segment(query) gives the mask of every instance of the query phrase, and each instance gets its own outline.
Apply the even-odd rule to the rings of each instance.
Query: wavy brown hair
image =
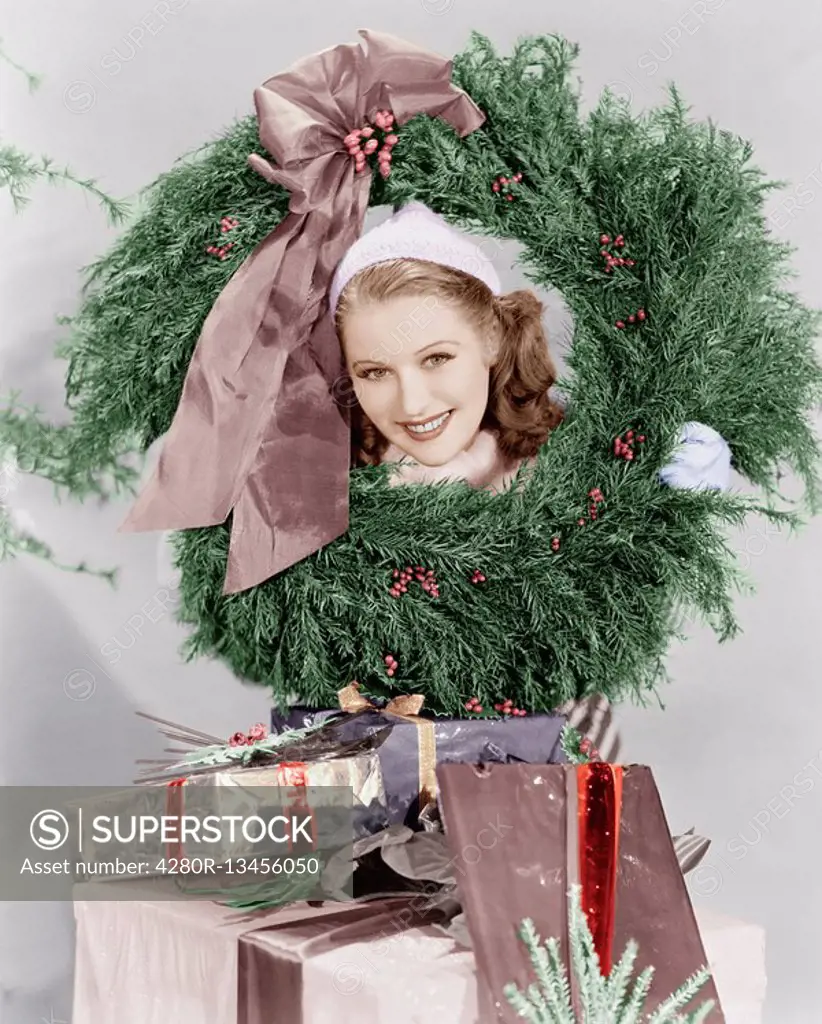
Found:
[[[543,305],[531,290],[521,289],[497,297],[480,278],[445,265],[417,259],[403,258],[375,264],[358,273],[343,289],[334,317],[337,334],[344,343],[347,318],[354,309],[401,296],[432,296],[461,310],[488,344],[491,361],[488,404],[480,427],[495,432],[502,453],[514,459],[534,457],[551,432],[562,420],[563,407],[548,394],[558,378],[542,321]],[[389,443],[363,411],[354,398],[351,415],[352,465],[378,464]]]

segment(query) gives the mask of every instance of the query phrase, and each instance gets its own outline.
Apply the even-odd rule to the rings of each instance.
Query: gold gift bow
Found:
[[[433,721],[419,716],[424,702],[424,696],[420,694],[399,695],[394,697],[383,707],[378,706],[359,692],[358,683],[355,681],[338,692],[338,698],[341,709],[349,713],[371,710],[396,716],[412,723],[418,728],[418,775],[419,811],[436,798],[436,740]]]

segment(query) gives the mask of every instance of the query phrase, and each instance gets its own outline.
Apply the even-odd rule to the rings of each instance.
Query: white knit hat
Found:
[[[441,217],[421,202],[413,201],[382,223],[364,234],[350,247],[336,269],[329,291],[329,311],[333,315],[341,293],[349,281],[358,273],[371,265],[399,258],[414,258],[427,260],[461,270],[484,281],[495,295],[501,292],[501,283],[493,264],[479,246],[462,233],[454,229]]]

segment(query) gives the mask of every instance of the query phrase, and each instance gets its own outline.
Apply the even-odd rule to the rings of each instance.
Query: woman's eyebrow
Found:
[[[418,354],[425,352],[432,348],[442,345],[447,344],[459,345],[459,342],[454,339],[441,339],[428,344],[421,349],[420,349]]]
[[[372,363],[382,367],[388,365],[388,360],[380,360],[373,357],[362,360],[357,360],[352,363],[352,368],[358,368],[367,363]]]

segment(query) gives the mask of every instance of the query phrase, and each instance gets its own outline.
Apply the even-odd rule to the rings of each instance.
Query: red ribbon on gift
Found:
[[[278,773],[278,785],[285,787],[306,787],[307,783],[306,772],[307,762],[282,762],[277,765]]]
[[[291,810],[300,810],[311,811],[305,792],[307,784],[307,777],[306,773],[308,766],[306,762],[282,762],[277,765],[278,773],[278,785],[285,788],[291,788],[295,791],[285,805]],[[316,821],[312,812],[311,822],[312,845],[316,847],[317,839]],[[289,833],[288,844],[289,853],[293,851],[293,841]]]
[[[623,771],[622,766],[601,762],[592,762],[577,766],[579,875],[582,892],[582,903],[599,960],[601,973],[607,977],[612,969],[612,952],[615,912],[616,879],[619,856],[619,834],[621,818]]]
[[[166,846],[166,855],[169,860],[182,860],[185,851],[179,830],[180,822],[184,807],[184,800],[182,788],[188,780],[185,776],[171,781],[167,784],[165,807],[165,817],[176,819],[177,833],[176,838],[168,840]]]

